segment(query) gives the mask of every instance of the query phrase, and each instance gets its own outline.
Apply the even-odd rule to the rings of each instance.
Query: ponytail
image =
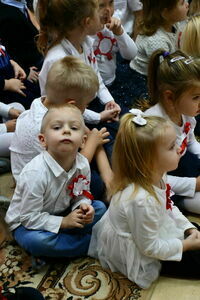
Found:
[[[162,49],[158,49],[151,55],[148,66],[148,90],[150,101],[150,106],[151,106],[155,105],[158,101],[159,96],[158,81],[157,79],[159,66],[160,64],[160,58],[161,56],[165,56],[166,52]]]

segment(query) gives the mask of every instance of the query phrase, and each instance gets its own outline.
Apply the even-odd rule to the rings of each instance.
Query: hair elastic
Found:
[[[132,122],[133,122],[138,125],[141,126],[143,126],[147,124],[147,120],[142,117],[146,115],[140,110],[138,109],[132,109],[128,111],[130,112],[130,113],[136,116],[132,118]]]
[[[166,51],[165,50],[162,54],[163,58],[166,58],[170,53]]]

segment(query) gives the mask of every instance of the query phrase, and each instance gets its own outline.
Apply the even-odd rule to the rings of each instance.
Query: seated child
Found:
[[[13,175],[16,181],[23,167],[33,158],[40,153],[43,149],[39,142],[38,137],[40,130],[42,119],[51,104],[57,105],[67,103],[75,104],[83,113],[88,103],[93,99],[93,98],[98,88],[98,80],[96,75],[92,68],[76,57],[69,56],[55,62],[52,66],[48,74],[46,86],[47,96],[36,99],[33,102],[30,109],[21,114],[18,120],[15,133],[10,147],[11,153],[11,165]],[[88,138],[82,154],[88,158],[90,163],[96,153],[97,148],[108,141],[107,137],[108,133],[104,127],[100,130],[94,129],[88,134]],[[110,168],[106,161],[106,155],[104,155],[103,162],[100,162],[100,168],[103,164],[105,169],[104,169],[102,174],[105,184],[110,176]],[[103,148],[98,153],[98,155],[103,153]]]
[[[142,288],[148,288],[154,280],[158,278],[160,271],[164,274],[200,278],[200,233],[195,226],[186,219],[170,199],[170,186],[165,184],[165,173],[176,168],[180,158],[180,149],[176,144],[176,134],[172,124],[160,117],[144,117],[141,111],[135,109],[122,117],[113,152],[113,167],[114,173],[111,203],[103,218],[93,227],[91,243],[89,247],[89,255],[99,258],[102,267],[109,268],[114,272],[120,272]]]
[[[82,115],[79,109],[73,105],[65,104],[65,105],[50,107],[43,119],[39,139],[42,145],[46,150],[41,153],[26,165],[19,176],[14,195],[6,215],[6,221],[9,225],[15,239],[23,248],[34,256],[65,257],[73,257],[87,254],[89,244],[91,235],[92,226],[99,220],[106,210],[105,205],[100,201],[92,201],[93,197],[89,190],[90,178],[90,169],[88,161],[85,157],[78,152],[85,142],[86,138],[86,129]]]
[[[42,295],[39,291],[34,288],[30,287],[19,287],[14,289],[14,293],[6,290],[2,291],[2,287],[0,287],[0,299],[15,300],[22,300],[28,298],[26,299],[33,300],[44,300],[43,296]],[[0,214],[0,264],[3,264],[5,261],[5,251],[6,243],[10,238],[10,233],[8,229],[8,227],[4,220],[2,216]]]
[[[97,33],[94,37],[93,49],[97,60],[99,70],[104,83],[107,87],[111,93],[115,100],[122,108],[127,96],[127,92],[130,91],[130,87],[125,93],[124,87],[125,82],[120,82],[121,78],[116,79],[116,53],[119,52],[124,59],[129,60],[133,59],[137,52],[137,48],[134,42],[121,25],[120,19],[112,17],[114,12],[114,1],[104,0],[99,0],[99,13],[102,30]]]

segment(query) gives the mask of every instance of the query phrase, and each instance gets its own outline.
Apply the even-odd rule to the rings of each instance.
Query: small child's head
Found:
[[[46,91],[48,102],[55,105],[69,102],[75,105],[83,112],[88,104],[94,99],[97,92],[99,88],[99,83],[98,78],[91,66],[85,64],[82,60],[72,56],[68,56],[55,62],[51,67],[49,71],[47,76],[46,87]]]
[[[179,114],[181,114],[193,117],[200,113],[200,59],[196,58],[192,58],[180,51],[170,54],[162,49],[159,49],[153,53],[150,59],[148,76],[149,82],[149,93],[150,97],[151,105],[153,105],[159,102],[166,108],[172,109]]]
[[[177,22],[184,20],[187,16],[188,9],[188,5],[187,1],[183,0],[144,0],[142,1],[143,5],[143,18],[140,29],[141,33],[146,35],[149,36],[153,35],[159,28],[164,26],[167,24],[173,25]]]
[[[112,163],[114,175],[112,189],[112,195],[121,190],[122,190],[130,184],[134,182],[136,186],[141,186],[152,194],[153,192],[152,184],[154,184],[156,178],[163,175],[166,172],[176,169],[180,158],[179,151],[176,145],[176,134],[173,127],[170,122],[160,117],[148,116],[143,116],[139,110],[133,109],[131,113],[125,114],[120,121],[120,126],[116,138],[113,151],[112,159]]]
[[[39,20],[40,26],[40,32],[38,40],[38,47],[41,52],[45,53],[52,47],[60,43],[62,39],[68,37],[68,33],[78,28],[83,30],[88,30],[87,34],[94,34],[100,30],[100,22],[98,12],[98,0],[39,0],[37,7],[37,15]]]
[[[45,115],[42,122],[41,129],[39,136],[39,139],[44,148],[53,156],[56,161],[58,157],[66,156],[71,154],[74,158],[77,153],[79,149],[84,145],[86,137],[86,129],[81,111],[75,106],[71,104],[64,104],[66,105],[54,106],[50,107],[48,111]]]
[[[114,12],[114,0],[98,0],[99,4],[99,13],[101,24],[105,24],[109,23],[112,16]]]
[[[200,57],[200,42],[199,44],[200,38],[200,15],[199,15],[191,17],[191,18],[186,25],[182,33],[181,38],[181,42],[180,40],[181,46],[181,50],[187,54],[196,57]]]

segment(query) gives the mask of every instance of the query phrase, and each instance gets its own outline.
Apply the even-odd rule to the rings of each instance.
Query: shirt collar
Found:
[[[82,155],[78,153],[76,157],[76,159],[74,163],[72,168],[68,171],[70,172],[66,172],[56,161],[47,151],[44,151],[43,154],[44,159],[47,164],[55,176],[55,177],[59,177],[59,176],[63,175],[67,178],[71,178],[78,168],[78,170],[81,170],[85,165],[82,161],[81,157]]]
[[[1,3],[8,5],[13,6],[17,8],[19,8],[22,13],[26,14],[27,5],[26,0],[17,1],[15,0],[1,0]]]

